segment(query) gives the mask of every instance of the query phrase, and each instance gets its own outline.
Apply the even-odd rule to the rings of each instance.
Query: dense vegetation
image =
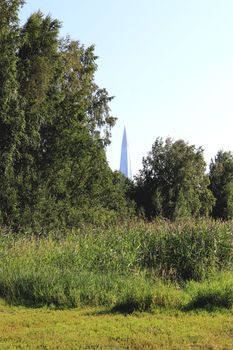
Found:
[[[136,179],[136,185],[135,196],[138,207],[142,206],[145,211],[146,218],[152,219],[157,216],[165,217],[173,220],[184,217],[197,217],[202,215],[207,216],[210,212],[214,203],[214,198],[212,192],[208,189],[209,181],[208,177],[205,173],[205,164],[203,156],[203,150],[187,144],[181,140],[174,142],[168,138],[164,143],[162,139],[158,138],[152,146],[152,150],[147,157],[143,159],[143,167]]]
[[[203,156],[203,150],[180,140],[176,141],[157,138],[148,156],[143,159],[143,168],[132,182],[117,172],[112,172],[106,159],[106,147],[110,143],[111,129],[117,120],[111,114],[109,106],[112,98],[105,89],[98,86],[95,81],[97,62],[93,46],[85,48],[80,43],[69,38],[61,39],[59,35],[60,23],[49,16],[45,16],[40,12],[33,13],[23,26],[19,27],[18,14],[24,0],[0,0],[0,225],[10,227],[16,231],[31,228],[32,232],[48,231],[52,229],[79,227],[84,223],[101,224],[111,224],[139,215],[151,220],[157,217],[164,217],[172,220],[211,215],[215,218],[228,219],[233,218],[233,153],[220,151],[210,165],[210,172],[206,175],[206,166]]]
[[[24,1],[20,0],[0,0],[0,233],[0,296],[12,304],[37,305],[52,305],[56,307],[107,306],[116,311],[153,310],[158,307],[185,310],[197,308],[233,308],[233,280],[231,272],[233,267],[232,240],[233,196],[233,153],[220,150],[211,164],[207,175],[202,148],[191,145],[182,140],[156,138],[151,150],[143,160],[143,168],[133,181],[110,169],[106,157],[106,148],[110,142],[111,130],[117,120],[111,114],[109,106],[112,98],[104,88],[100,88],[95,81],[96,59],[93,46],[87,48],[69,38],[61,39],[59,35],[60,22],[39,12],[33,13],[23,26],[19,27],[18,12]]]
[[[32,14],[23,27],[19,27],[17,14],[22,1],[16,0],[9,1],[1,0],[0,5],[0,161],[0,223],[17,229],[29,226],[36,230],[54,227],[76,226],[82,222],[111,221],[115,214],[118,218],[127,212],[128,208],[123,181],[120,175],[111,171],[106,160],[105,149],[109,143],[111,129],[115,122],[115,118],[111,116],[108,104],[112,99],[105,89],[99,88],[94,81],[94,75],[97,68],[93,46],[85,48],[78,42],[68,38],[60,40],[59,35],[60,22],[38,12]]]
[[[54,305],[58,307],[73,307],[89,305],[94,306],[110,306],[116,309],[128,312],[135,310],[150,310],[157,306],[162,307],[174,307],[179,309],[211,306],[233,308],[233,281],[231,271],[233,262],[232,247],[232,223],[228,224],[210,221],[186,222],[173,224],[166,222],[159,222],[151,225],[142,223],[129,226],[122,226],[109,229],[98,229],[84,228],[66,234],[62,233],[51,234],[47,237],[20,235],[2,232],[0,243],[0,296],[5,298],[9,303],[32,305]]]
[[[93,46],[87,48],[69,38],[59,39],[60,22],[39,12],[33,13],[23,26],[19,27],[18,12],[24,1],[20,0],[0,0],[0,167],[0,224],[10,227],[17,231],[26,228],[35,232],[68,227],[80,227],[82,223],[105,224],[115,223],[139,215],[151,220],[157,217],[164,217],[172,220],[211,215],[215,218],[228,219],[233,218],[233,153],[220,151],[210,166],[210,173],[206,174],[203,150],[180,140],[176,141],[157,138],[148,156],[143,159],[143,168],[132,183],[117,172],[111,172],[106,159],[106,147],[110,143],[111,129],[117,120],[111,115],[109,105],[112,99],[104,88],[98,87],[94,80],[97,67]]]

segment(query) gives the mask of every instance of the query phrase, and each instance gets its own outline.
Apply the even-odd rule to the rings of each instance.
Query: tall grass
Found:
[[[214,273],[232,269],[232,223],[206,221],[196,221],[173,223],[161,221],[152,224],[138,223],[131,223],[126,226],[112,227],[105,230],[87,227],[82,229],[60,234],[52,233],[45,237],[7,234],[3,229],[0,238],[0,296],[4,297],[9,303],[29,305],[54,305],[58,307],[80,307],[86,305],[104,305],[113,307],[118,310],[150,310],[157,306],[162,307],[184,307],[184,303],[190,303],[198,296],[180,288],[189,280],[204,281]],[[233,295],[233,290],[229,286],[227,294]]]
[[[156,228],[150,231],[145,239],[145,245],[143,251],[143,262],[146,267],[151,268],[155,268],[166,276],[174,274],[176,278],[184,280],[202,280],[208,276],[211,271],[216,271],[232,267],[233,228],[232,223],[225,223],[206,220],[202,221],[187,221],[178,223],[162,222],[154,226]]]
[[[187,283],[185,290],[190,296],[190,300],[185,307],[186,311],[187,310],[202,308],[210,309],[219,308],[227,308],[229,309],[233,307],[233,273],[222,273],[220,274],[216,274],[213,276],[211,276],[201,284],[193,281]]]

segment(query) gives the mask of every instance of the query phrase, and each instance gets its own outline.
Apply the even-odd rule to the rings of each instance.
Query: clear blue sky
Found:
[[[132,167],[134,175],[141,167],[142,156],[146,156],[156,138],[169,136],[175,139],[181,138],[197,146],[203,146],[207,163],[214,157],[219,149],[233,150],[233,0],[97,0],[42,0],[38,1],[28,0],[21,12],[22,23],[33,12],[39,9],[43,12],[61,20],[63,24],[61,36],[68,34],[85,45],[96,44],[96,53],[99,57],[96,78],[97,83],[108,90],[115,98],[111,104],[112,114],[118,118],[117,124],[112,131],[112,143],[107,152],[109,163],[114,170],[119,168],[121,143],[124,125],[127,129]]]

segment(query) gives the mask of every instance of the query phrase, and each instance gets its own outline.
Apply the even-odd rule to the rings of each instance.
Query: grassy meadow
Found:
[[[177,312],[134,313],[129,315],[115,314],[99,308],[90,308],[63,310],[54,310],[46,308],[9,307],[2,303],[0,305],[0,350],[30,349],[37,350],[46,349],[69,350],[86,349],[123,350],[128,349],[165,350],[182,349],[229,350],[233,349],[233,343],[232,312],[193,312],[189,313]]]
[[[153,349],[233,349],[233,279],[232,268],[233,264],[232,239],[233,229],[232,222],[223,223],[206,220],[171,223],[167,221],[158,221],[152,224],[140,222],[104,228],[83,227],[79,229],[61,232],[52,232],[48,235],[39,234],[15,233],[2,229],[0,237],[0,295],[2,299],[0,311],[0,349],[30,349],[30,338],[35,342],[32,349],[73,349],[82,348]]]

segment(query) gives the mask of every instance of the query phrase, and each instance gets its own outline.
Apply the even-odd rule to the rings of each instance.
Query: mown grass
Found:
[[[49,349],[66,350],[89,349],[126,349],[167,350],[178,349],[233,350],[232,336],[233,338],[232,313],[228,311],[220,313],[194,312],[187,313],[177,312],[134,313],[130,315],[112,314],[107,309],[91,308],[64,310],[54,310],[43,308],[38,309],[19,307],[9,307],[0,302],[0,350],[29,349]]]
[[[46,237],[23,234],[18,235],[2,231],[0,238],[0,295],[10,304],[32,306],[38,306],[49,305],[58,308],[73,308],[91,306],[105,306],[121,312],[150,311],[159,308],[183,310],[198,308],[221,307],[231,309],[233,305],[233,280],[231,272],[225,273],[232,270],[232,223],[224,223],[205,220],[174,223],[162,221],[153,224],[135,223],[123,226],[100,229],[85,227],[79,230],[60,233],[51,233]]]

